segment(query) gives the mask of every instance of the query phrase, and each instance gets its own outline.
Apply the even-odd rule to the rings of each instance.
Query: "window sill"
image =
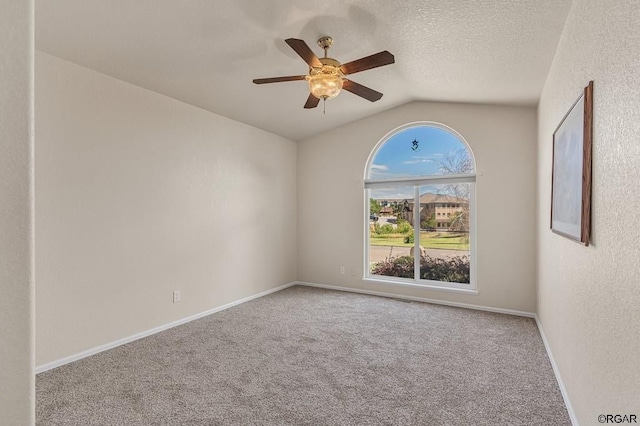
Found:
[[[441,286],[437,285],[423,284],[418,284],[414,282],[410,281],[405,281],[368,277],[364,277],[362,281],[368,283],[380,284],[398,286],[415,288],[446,292],[454,293],[458,294],[477,295],[479,294],[477,290],[473,289],[468,289],[448,287]]]

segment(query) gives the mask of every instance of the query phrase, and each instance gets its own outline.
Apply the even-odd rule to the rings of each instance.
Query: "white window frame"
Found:
[[[473,153],[465,139],[454,130],[443,124],[432,122],[416,122],[404,125],[387,134],[376,146],[371,152],[365,169],[364,190],[365,201],[364,228],[364,274],[363,281],[367,282],[424,288],[460,293],[477,294],[476,227],[476,168]],[[469,212],[470,210],[469,227],[470,243],[469,247],[470,269],[470,284],[446,282],[420,279],[420,256],[414,256],[414,279],[370,274],[371,269],[369,257],[370,247],[370,207],[371,189],[414,186],[414,206],[420,206],[420,187],[424,185],[445,184],[455,184],[464,183],[470,185]],[[372,163],[379,149],[391,138],[396,134],[409,128],[419,126],[427,126],[439,128],[453,134],[466,148],[472,161],[474,173],[450,175],[435,175],[390,179],[371,179],[367,178]],[[413,214],[414,240],[414,253],[420,253],[420,214]]]

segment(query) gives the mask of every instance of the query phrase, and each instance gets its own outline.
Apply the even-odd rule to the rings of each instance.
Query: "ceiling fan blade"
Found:
[[[318,58],[311,50],[307,44],[302,39],[289,38],[284,41],[311,67],[320,67],[323,65]]]
[[[270,78],[254,79],[252,83],[259,84],[273,83],[280,82],[295,81],[302,80],[303,80],[307,77],[303,75],[299,76],[287,76]]]
[[[345,64],[344,63],[341,67],[343,74],[347,75],[382,66],[392,64],[395,62],[394,57],[389,51],[383,51]]]
[[[309,96],[304,106],[305,109],[309,109],[317,107],[319,103],[320,99],[316,97],[312,94],[309,94]]]
[[[367,87],[344,78],[343,83],[343,89],[370,101],[374,102],[380,99],[383,95],[383,94]]]

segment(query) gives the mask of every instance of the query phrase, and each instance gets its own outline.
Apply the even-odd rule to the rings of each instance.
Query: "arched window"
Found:
[[[364,187],[367,202],[365,271],[368,279],[402,284],[475,291],[475,161],[469,146],[461,135],[444,125],[428,122],[410,124],[396,129],[381,140],[371,154],[367,164]]]

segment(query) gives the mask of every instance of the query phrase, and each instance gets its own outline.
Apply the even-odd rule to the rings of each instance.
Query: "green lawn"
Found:
[[[454,233],[428,232],[420,232],[420,245],[427,249],[441,249],[464,250],[469,250],[469,243],[464,241],[464,237],[460,234]],[[404,235],[398,234],[389,234],[378,236],[370,236],[370,245],[375,246],[391,246],[410,247],[414,244],[404,242]]]

